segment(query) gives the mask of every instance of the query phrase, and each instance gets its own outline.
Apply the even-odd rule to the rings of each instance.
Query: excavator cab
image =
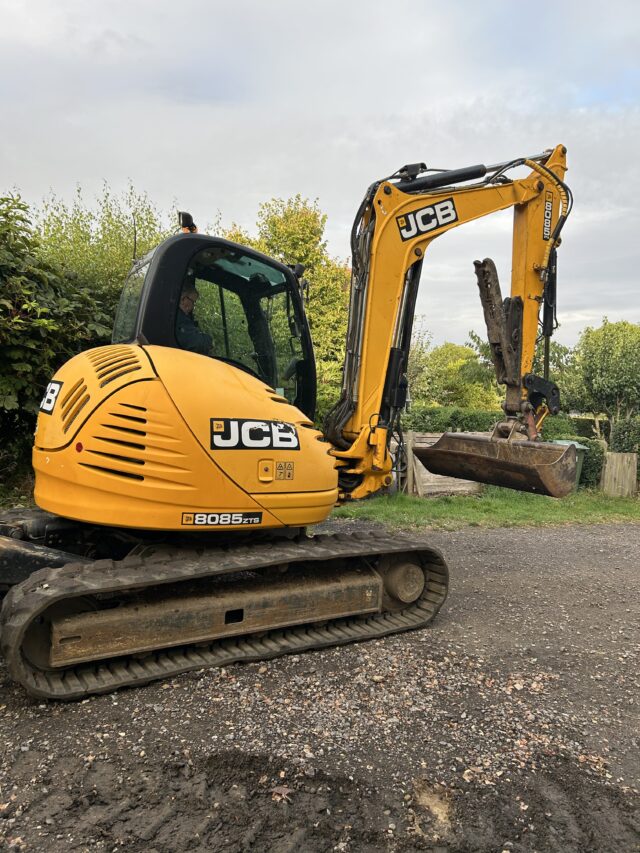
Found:
[[[301,282],[295,270],[252,250],[219,238],[189,232],[163,242],[133,266],[124,285],[115,320],[112,338],[114,344],[137,342],[186,350],[226,362],[256,377],[312,419],[315,411],[316,383],[315,363],[309,330],[302,302]]]

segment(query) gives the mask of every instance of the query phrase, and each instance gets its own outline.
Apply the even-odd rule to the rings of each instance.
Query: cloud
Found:
[[[118,0],[100,4],[69,0],[0,1],[0,188],[19,187],[30,201],[38,202],[51,188],[68,198],[79,181],[90,196],[106,179],[117,191],[130,179],[166,209],[175,201],[204,223],[217,215],[251,228],[260,201],[299,193],[318,200],[328,215],[327,235],[331,251],[345,258],[352,217],[368,185],[406,162],[425,161],[431,166],[451,168],[536,153],[561,141],[568,146],[569,180],[576,197],[575,212],[565,230],[559,261],[560,340],[572,344],[584,323],[598,323],[602,316],[639,320],[638,269],[640,108],[640,19],[627,1],[611,0],[604,15],[596,2],[538,3],[534,9],[493,0],[484,3],[420,4],[408,0],[310,4],[287,0],[196,3]],[[472,264],[475,257],[495,256],[506,289],[510,266],[510,216],[502,214],[453,232],[435,243],[425,264],[418,306],[436,340],[464,340],[469,328],[483,329]]]

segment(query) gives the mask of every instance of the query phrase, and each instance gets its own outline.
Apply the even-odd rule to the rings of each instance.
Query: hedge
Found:
[[[612,452],[633,453],[638,453],[638,475],[640,479],[640,415],[632,418],[616,422],[612,429],[611,436],[611,444],[610,448]]]
[[[416,403],[409,412],[404,414],[402,420],[403,428],[421,432],[443,432],[450,431],[483,432],[491,431],[496,422],[504,417],[502,410],[479,410],[448,406],[422,406]],[[594,419],[586,417],[573,417],[563,414],[549,416],[544,420],[543,433],[545,439],[561,438],[567,435],[578,436],[580,440],[594,438]]]
[[[555,437],[555,440],[569,440],[577,442],[586,448],[582,468],[579,485],[588,488],[595,488],[599,486],[607,445],[603,440],[586,438],[582,436],[573,434],[568,434]]]
[[[542,435],[544,440],[551,440],[563,438],[568,434],[576,435],[577,431],[569,415],[559,414],[555,416],[547,416],[544,421],[542,427]]]
[[[570,416],[570,420],[573,426],[573,430],[575,434],[585,438],[596,438],[595,425],[595,421],[593,417],[585,416]],[[610,424],[607,418],[600,418],[600,428],[602,437],[608,441],[610,434]]]
[[[82,349],[90,347],[108,335],[107,316],[89,288],[42,259],[40,241],[30,222],[28,206],[17,196],[0,196],[0,347],[2,354],[0,361],[0,477],[4,482],[28,466],[32,439],[39,403],[45,388],[59,366]]]
[[[491,430],[496,422],[502,418],[503,414],[500,410],[496,411],[476,410],[450,406],[436,407],[426,407],[415,405],[410,412],[404,414],[402,420],[404,429],[409,429],[419,432],[474,431],[486,432]]]
[[[612,428],[611,441],[611,450],[614,452],[633,452],[640,453],[640,417],[636,417],[625,420],[618,421]]]

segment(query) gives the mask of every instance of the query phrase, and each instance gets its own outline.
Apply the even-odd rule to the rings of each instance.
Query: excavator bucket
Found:
[[[576,450],[573,445],[565,446],[522,440],[514,440],[470,434],[445,433],[433,446],[426,448],[415,447],[413,452],[429,471],[435,474],[455,477],[559,498],[567,495],[574,489],[576,481]]]

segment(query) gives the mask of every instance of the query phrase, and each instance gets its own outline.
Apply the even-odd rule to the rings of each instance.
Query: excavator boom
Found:
[[[506,386],[505,419],[490,438],[447,435],[420,458],[434,472],[560,497],[570,491],[575,481],[575,464],[571,451],[561,452],[541,444],[539,428],[547,413],[555,414],[559,408],[559,392],[552,382],[531,373],[538,338],[540,308],[544,306],[545,319],[555,294],[556,248],[571,205],[571,192],[565,183],[566,149],[561,145],[542,154],[488,167],[476,166],[419,176],[425,164],[406,166],[396,175],[372,185],[360,208],[352,233],[353,272],[346,359],[341,397],[325,421],[325,433],[335,446],[340,468],[341,500],[353,500],[370,494],[390,483],[392,463],[388,450],[393,432],[401,438],[399,420],[407,398],[406,372],[420,272],[431,242],[450,230],[505,208],[514,208],[512,273],[510,295],[503,300],[495,266],[490,259],[474,262],[498,382]],[[531,170],[525,178],[508,179],[508,170],[523,166]],[[547,321],[544,332],[548,337],[552,332]],[[457,185],[481,177],[480,182]]]

